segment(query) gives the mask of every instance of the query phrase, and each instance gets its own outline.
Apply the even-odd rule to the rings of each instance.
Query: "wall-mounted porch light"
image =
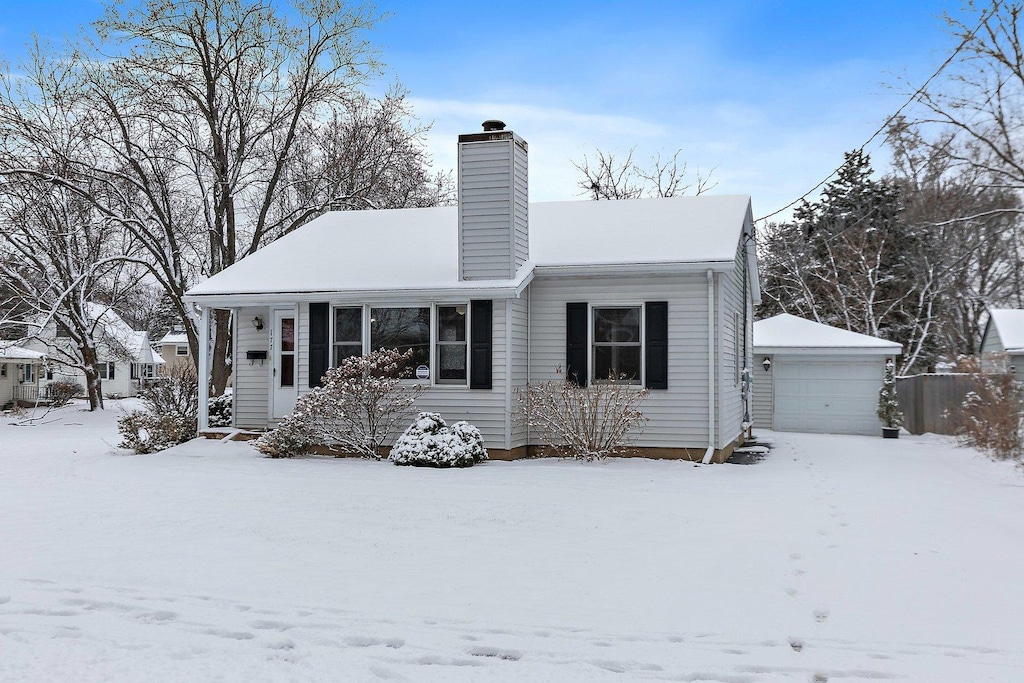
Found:
[[[261,331],[264,327],[264,323],[262,319],[258,316],[253,318],[252,323],[256,330]]]
[[[770,359],[766,357],[762,363],[762,366],[766,372],[769,372],[771,368],[772,363]]]

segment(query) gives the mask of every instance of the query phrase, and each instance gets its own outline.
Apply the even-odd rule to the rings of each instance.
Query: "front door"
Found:
[[[297,329],[295,311],[291,309],[274,311],[274,319],[271,337],[271,345],[273,356],[272,383],[273,388],[272,392],[273,404],[272,414],[275,419],[281,418],[293,411],[296,402],[297,391],[296,335]]]

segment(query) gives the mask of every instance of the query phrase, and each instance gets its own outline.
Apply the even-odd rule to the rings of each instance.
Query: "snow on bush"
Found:
[[[122,437],[120,447],[130,449],[140,454],[156,452],[189,440],[196,437],[198,430],[198,377],[194,367],[189,364],[179,364],[173,368],[169,376],[146,384],[140,388],[138,398],[143,402],[144,410],[130,411],[118,419],[118,430]]]
[[[51,407],[61,407],[68,404],[70,400],[84,393],[83,389],[77,382],[68,380],[59,380],[51,382],[47,386],[47,396]]]
[[[648,420],[637,407],[649,396],[649,389],[641,389],[611,378],[582,387],[564,376],[562,369],[557,368],[559,379],[528,385],[525,391],[516,390],[517,403],[520,409],[518,420],[537,430],[549,448],[577,459],[590,461],[625,451],[630,447],[633,430],[642,430]]]
[[[391,450],[389,459],[397,465],[405,465],[439,467],[469,467],[488,458],[480,431],[475,426],[463,421],[458,422],[449,427],[438,413],[421,412],[418,418],[401,436]]]
[[[904,417],[898,403],[895,380],[895,366],[892,360],[886,362],[883,385],[879,392],[878,406],[876,414],[886,428],[900,428],[904,423]]]
[[[1021,386],[1010,372],[982,373],[976,359],[958,362],[957,369],[971,371],[974,381],[974,390],[968,393],[958,410],[952,411],[957,427],[956,433],[961,444],[978,449],[1000,459],[1019,458],[1024,454],[1024,439],[1022,435],[1022,410],[1024,403]]]
[[[364,356],[347,358],[337,367],[328,370],[323,379],[323,385],[300,397],[293,412],[273,430],[253,442],[254,447],[270,457],[293,457],[307,451],[313,445],[325,446],[339,456],[356,455],[372,459],[380,459],[380,450],[389,434],[412,411],[416,399],[424,390],[423,384],[403,382],[408,375],[408,363],[412,356],[411,349],[403,354],[395,349],[380,349]]]
[[[232,423],[232,396],[229,392],[218,396],[210,397],[208,401],[208,419],[210,427],[229,427]]]

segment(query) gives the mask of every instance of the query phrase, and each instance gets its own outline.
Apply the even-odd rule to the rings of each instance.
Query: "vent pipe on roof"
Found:
[[[503,121],[494,119],[490,119],[483,122],[482,127],[485,132],[500,131],[505,129],[506,125]]]

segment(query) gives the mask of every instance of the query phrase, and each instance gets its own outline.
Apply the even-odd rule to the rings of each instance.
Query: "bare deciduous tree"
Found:
[[[582,194],[596,200],[634,199],[644,197],[671,197],[685,194],[691,191],[696,196],[715,187],[711,180],[711,172],[704,174],[697,168],[692,179],[688,178],[688,166],[680,157],[682,150],[678,150],[670,157],[664,160],[660,153],[651,159],[648,166],[641,166],[635,160],[635,146],[623,157],[612,152],[597,150],[593,162],[586,154],[580,161],[572,163],[582,176],[578,182]]]

